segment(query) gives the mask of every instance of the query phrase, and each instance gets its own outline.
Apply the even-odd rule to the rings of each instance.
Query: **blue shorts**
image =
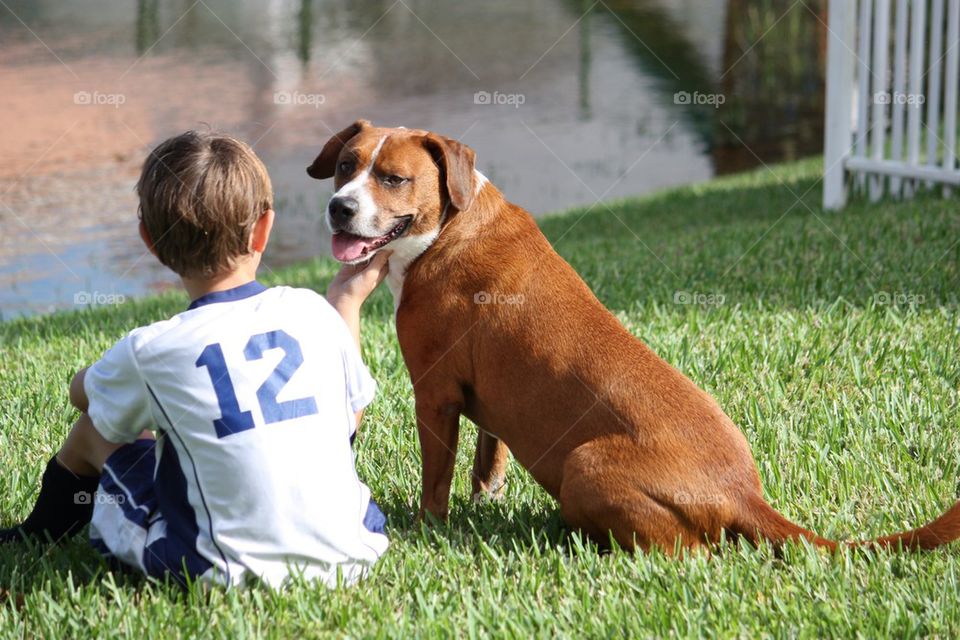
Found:
[[[173,534],[159,510],[155,490],[156,444],[154,440],[144,439],[121,447],[110,456],[104,466],[94,504],[90,530],[91,544],[109,561],[116,561],[139,570],[148,576],[160,579],[170,576],[183,585],[201,576],[212,568],[212,563],[196,551],[196,540],[179,540]]]
[[[90,530],[91,545],[110,562],[135,568],[149,577],[160,579],[171,577],[183,586],[204,576],[213,569],[213,564],[196,550],[196,536],[191,539],[179,539],[175,533],[180,527],[170,527],[160,510],[155,489],[156,459],[156,441],[145,439],[121,447],[110,456],[104,466],[94,504]],[[385,533],[386,517],[371,498],[363,521],[364,527],[375,533]]]

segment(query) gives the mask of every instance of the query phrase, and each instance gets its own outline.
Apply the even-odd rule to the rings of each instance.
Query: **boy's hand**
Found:
[[[374,255],[372,259],[365,263],[354,265],[344,265],[328,286],[327,299],[333,306],[339,310],[344,307],[359,307],[384,279],[389,271],[388,259],[392,251],[381,251]]]

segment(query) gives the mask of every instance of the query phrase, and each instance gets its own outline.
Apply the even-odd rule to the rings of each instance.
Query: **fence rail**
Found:
[[[918,189],[941,184],[946,197],[952,186],[960,186],[960,172],[957,165],[957,110],[960,51],[960,0],[830,0],[825,126],[823,206],[830,210],[844,207],[851,189],[866,194],[873,202],[884,196],[911,197]]]

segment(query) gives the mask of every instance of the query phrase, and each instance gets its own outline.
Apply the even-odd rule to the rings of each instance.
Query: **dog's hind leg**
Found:
[[[506,487],[506,469],[509,459],[509,451],[506,445],[499,439],[481,429],[478,433],[477,445],[472,476],[472,496],[475,501],[483,499],[498,500],[502,498]]]
[[[595,456],[591,450],[597,444],[589,443],[572,452],[565,462],[560,492],[561,514],[568,525],[584,533],[600,545],[608,545],[611,535],[618,545],[629,550],[637,548],[647,551],[654,547],[660,548],[664,553],[673,554],[678,547],[687,548],[703,546],[708,541],[701,531],[689,521],[680,506],[650,496],[643,490],[643,479],[637,464],[625,468],[634,472],[626,476],[623,465],[603,465],[603,455],[609,455],[609,449],[599,450]]]

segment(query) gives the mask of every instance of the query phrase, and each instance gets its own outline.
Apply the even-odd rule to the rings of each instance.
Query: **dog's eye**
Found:
[[[393,187],[398,186],[407,182],[407,179],[400,176],[394,175],[388,175],[383,178],[383,182],[387,185]]]
[[[352,173],[353,169],[353,163],[349,161],[344,161],[339,164],[338,169],[340,174],[344,175]]]

